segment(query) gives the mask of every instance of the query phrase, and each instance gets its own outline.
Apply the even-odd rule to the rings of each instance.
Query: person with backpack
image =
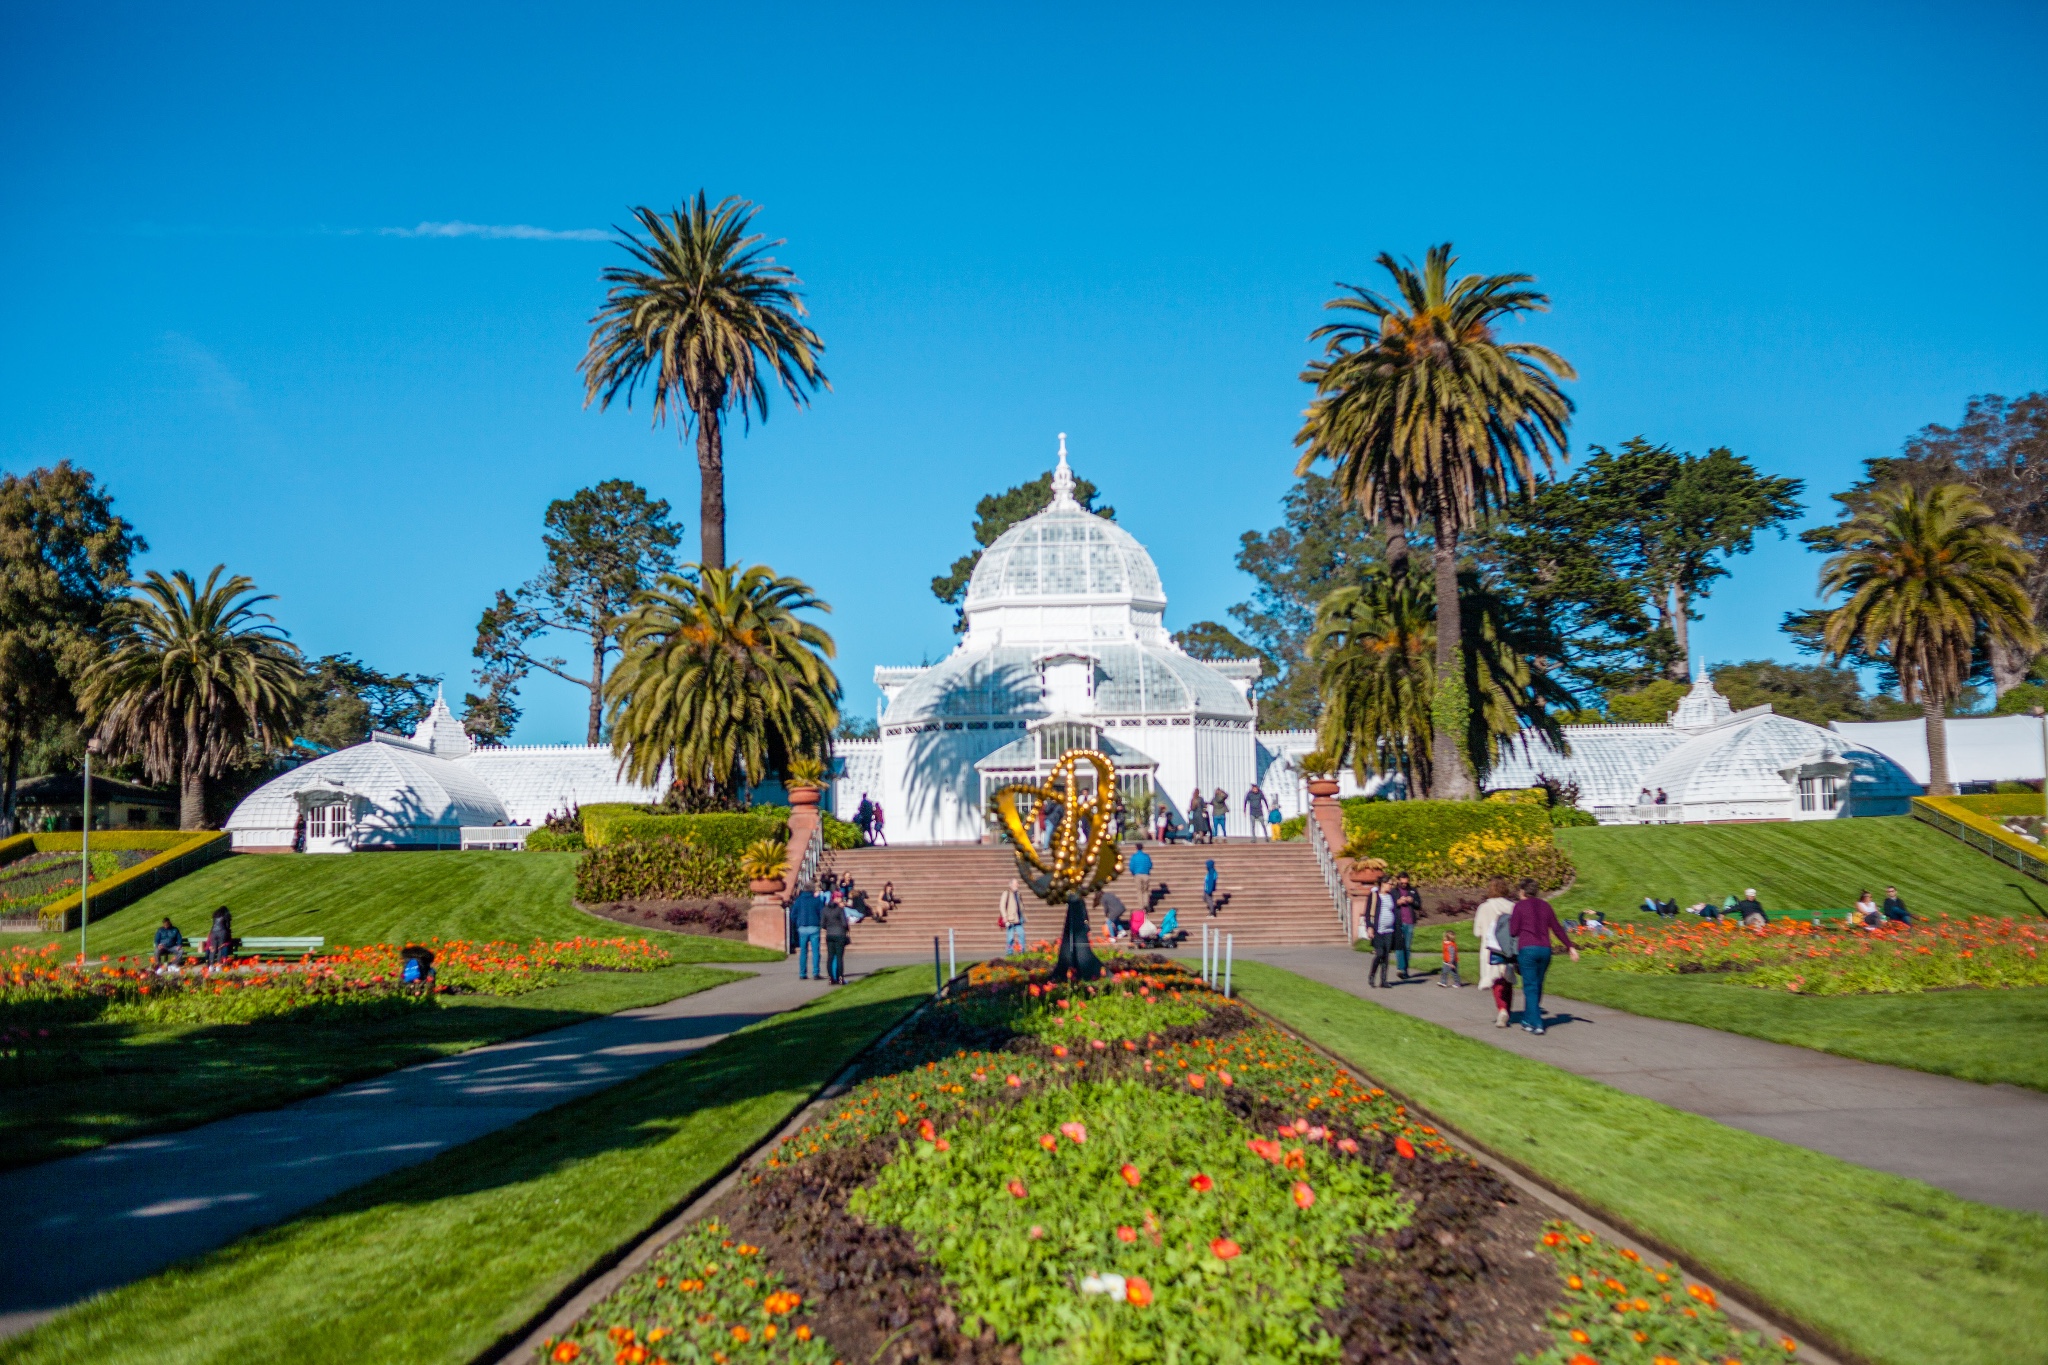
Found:
[[[1409,979],[1414,930],[1423,912],[1422,899],[1418,890],[1412,885],[1409,873],[1403,871],[1397,875],[1393,891],[1397,920],[1395,952],[1398,971],[1403,982]]]
[[[1541,993],[1552,955],[1550,944],[1553,938],[1563,944],[1572,960],[1577,961],[1580,955],[1549,903],[1538,895],[1539,887],[1533,879],[1524,878],[1520,884],[1522,898],[1515,903],[1509,919],[1508,930],[1516,944],[1517,968],[1523,982],[1524,1002],[1524,1030],[1540,1036],[1545,1032],[1541,1011]]]
[[[820,928],[825,946],[825,965],[828,982],[836,986],[844,983],[844,955],[850,936],[850,926],[846,915],[842,892],[834,891],[819,910]]]
[[[1496,1010],[1495,1027],[1506,1028],[1513,1008],[1515,952],[1512,942],[1506,938],[1506,926],[1513,909],[1513,902],[1508,899],[1509,886],[1505,879],[1495,878],[1488,883],[1488,896],[1477,908],[1474,919],[1474,934],[1480,946],[1479,986],[1491,990]]]

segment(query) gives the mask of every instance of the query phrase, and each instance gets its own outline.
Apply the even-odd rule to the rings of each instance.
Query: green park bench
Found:
[[[255,936],[240,938],[239,943],[239,955],[245,957],[297,958],[324,949],[325,936]]]

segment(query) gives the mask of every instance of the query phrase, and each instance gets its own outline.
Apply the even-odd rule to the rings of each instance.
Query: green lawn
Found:
[[[1554,900],[1561,913],[1598,908],[1610,913],[1634,910],[1648,893],[1686,905],[1756,887],[1766,910],[1847,909],[1864,888],[1881,897],[1886,884],[1895,884],[1914,914],[2048,916],[2048,887],[1908,816],[1805,822],[1678,826],[1620,826],[1559,829],[1555,836],[1577,864],[1577,880]]]
[[[1819,1331],[1862,1358],[1889,1365],[1950,1361],[1997,1365],[2039,1362],[2048,1336],[2048,1219],[1971,1203],[1930,1187],[1715,1123],[1527,1059],[1260,963],[1240,962],[1235,969],[1245,997],[1492,1150],[1509,1157],[1588,1207],[1681,1252],[1685,1262],[1737,1289],[1760,1306]]]
[[[276,1107],[327,1089],[412,1064],[623,1010],[672,1000],[743,976],[708,966],[678,965],[643,973],[595,973],[516,997],[442,996],[436,1008],[360,1023],[311,1025],[288,1019],[238,1025],[77,1025],[63,1029],[63,1053],[36,1083],[0,1087],[0,1168],[29,1164],[156,1132],[192,1126],[234,1114]]]
[[[730,940],[631,928],[581,913],[572,904],[576,853],[433,852],[322,856],[240,855],[203,868],[88,927],[92,955],[148,954],[155,929],[166,914],[195,942],[203,937],[215,906],[230,906],[237,935],[324,936],[330,945],[412,941],[427,938],[530,941],[535,938],[644,936],[688,961],[756,961],[780,957]],[[4,941],[41,945],[50,936],[25,936]],[[75,931],[61,940],[69,948],[78,942]]]
[[[596,1261],[645,1232],[781,1123],[821,1085],[930,991],[926,978],[915,968],[877,974],[795,1012],[763,1022],[701,1053],[370,1184],[185,1266],[103,1295],[0,1347],[0,1361],[170,1365],[259,1360],[306,1362],[468,1362],[522,1324]]]
[[[1709,978],[1653,975],[1600,969],[1585,961],[1575,964],[1559,956],[1546,982],[1546,993],[1596,1003],[1642,1015],[1691,1023],[1860,1059],[1988,1083],[2008,1083],[2048,1091],[2048,988],[1943,991],[1921,994],[1814,997],[1729,984]]]

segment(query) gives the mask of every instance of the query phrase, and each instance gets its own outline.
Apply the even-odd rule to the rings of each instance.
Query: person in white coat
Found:
[[[1474,915],[1474,932],[1479,944],[1479,986],[1491,989],[1496,1009],[1496,1027],[1506,1027],[1512,1011],[1513,977],[1514,964],[1512,957],[1504,957],[1495,949],[1497,924],[1511,916],[1513,906],[1505,879],[1495,878],[1488,884],[1488,897],[1479,904]]]

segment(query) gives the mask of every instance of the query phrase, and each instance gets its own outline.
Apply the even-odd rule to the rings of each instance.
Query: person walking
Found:
[[[1895,923],[1908,924],[1912,923],[1912,918],[1898,892],[1895,886],[1887,886],[1885,899],[1882,906],[1882,915],[1886,921]]]
[[[1006,954],[1025,951],[1025,922],[1021,892],[1022,883],[1018,878],[1012,878],[1007,889],[1001,895],[999,905],[999,923],[1005,932]]]
[[[875,802],[872,807],[870,843],[874,846],[887,846],[887,841],[884,831],[885,820],[883,807],[880,802]]]
[[[1495,878],[1488,883],[1488,897],[1479,904],[1474,917],[1473,930],[1480,947],[1478,985],[1491,990],[1496,1010],[1495,1027],[1506,1028],[1512,1011],[1515,959],[1512,953],[1501,951],[1500,926],[1513,912],[1513,902],[1508,898],[1509,886],[1505,879]]]
[[[1267,804],[1265,795],[1255,781],[1248,789],[1243,799],[1243,809],[1249,827],[1248,834],[1255,841],[1263,837],[1269,837],[1266,821]]]
[[[828,982],[836,986],[844,983],[843,958],[850,935],[850,927],[845,910],[842,894],[834,893],[820,909],[820,925],[825,947],[825,963]]]
[[[822,975],[819,954],[822,925],[823,898],[815,888],[807,888],[798,893],[791,907],[791,920],[797,934],[800,981],[815,975]]]
[[[1206,860],[1203,888],[1203,899],[1206,910],[1210,917],[1215,917],[1219,912],[1217,893],[1218,885],[1218,873],[1213,859]]]
[[[874,812],[874,805],[867,792],[863,792],[861,796],[854,815],[854,823],[859,830],[864,842],[872,844],[872,832]]]
[[[1217,838],[1227,838],[1227,821],[1230,803],[1227,792],[1221,786],[1213,791],[1210,804],[1213,829]]]
[[[1462,988],[1463,984],[1459,969],[1459,947],[1453,932],[1446,930],[1442,942],[1442,962],[1438,983],[1439,987]]]
[[[1423,912],[1422,901],[1419,891],[1411,884],[1409,873],[1404,871],[1397,874],[1393,891],[1396,906],[1397,922],[1396,960],[1401,980],[1409,980],[1414,929]]]
[[[1141,840],[1128,861],[1128,870],[1138,881],[1141,905],[1150,908],[1150,877],[1153,867],[1153,859]]]
[[[1509,929],[1517,945],[1517,967],[1523,983],[1524,1001],[1524,1029],[1539,1036],[1545,1032],[1541,1011],[1541,998],[1544,981],[1552,957],[1551,942],[1553,938],[1563,944],[1573,961],[1579,960],[1579,953],[1549,903],[1538,895],[1539,885],[1531,878],[1520,882],[1521,899],[1517,901],[1510,916]]]
[[[1368,987],[1388,988],[1391,984],[1388,978],[1397,922],[1393,894],[1385,888],[1376,888],[1372,894],[1373,904],[1371,926],[1372,960],[1368,975]]]

